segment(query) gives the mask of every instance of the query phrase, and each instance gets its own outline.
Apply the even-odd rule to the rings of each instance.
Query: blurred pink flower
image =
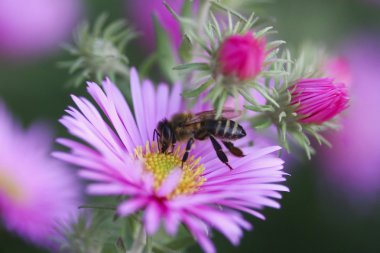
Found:
[[[225,39],[220,46],[218,50],[217,62],[218,68],[221,73],[226,76],[232,76],[236,77],[241,81],[252,79],[254,78],[261,72],[266,55],[265,46],[265,39],[256,39],[250,31],[246,35],[233,35]]]
[[[58,48],[62,42],[70,36],[73,28],[78,20],[81,10],[81,0],[0,0],[0,57],[15,58],[23,58],[33,56],[38,56],[52,51]]]
[[[134,112],[130,109],[123,96],[116,86],[108,80],[103,82],[103,89],[94,83],[88,83],[88,91],[107,120],[105,120],[93,104],[83,97],[72,97],[78,109],[70,106],[67,111],[68,115],[64,116],[61,121],[73,136],[80,139],[85,145],[73,140],[63,139],[58,141],[71,149],[71,153],[57,152],[55,156],[81,167],[80,175],[92,181],[88,189],[89,194],[106,195],[124,195],[129,197],[119,205],[118,211],[119,215],[126,216],[142,210],[145,227],[149,234],[155,233],[162,223],[169,234],[175,235],[180,223],[185,224],[206,253],[214,253],[215,249],[209,237],[209,232],[212,227],[220,231],[236,246],[239,242],[245,229],[251,229],[251,224],[244,219],[240,212],[245,212],[259,218],[265,218],[259,211],[265,207],[280,208],[276,200],[281,198],[280,191],[288,191],[287,187],[281,185],[287,175],[283,171],[283,161],[273,153],[280,148],[276,146],[261,148],[249,146],[250,138],[240,139],[234,143],[242,148],[246,156],[241,158],[234,157],[228,154],[232,171],[217,158],[210,141],[196,142],[190,154],[191,158],[180,167],[185,145],[181,142],[172,153],[161,153],[151,139],[153,132],[159,121],[185,109],[185,105],[181,98],[181,84],[174,85],[171,93],[167,85],[161,83],[156,89],[148,79],[140,83],[136,70],[131,69],[131,86]]]
[[[311,123],[316,124],[320,124],[331,119],[344,110],[347,106],[349,99],[347,95],[346,87],[344,83],[335,83],[333,79],[329,78],[318,78],[314,79],[302,79],[295,84],[291,91],[292,96],[291,105],[296,105],[296,112],[300,117],[299,121],[306,124]]]
[[[351,102],[341,121],[342,127],[340,131],[332,133],[329,137],[334,148],[322,151],[321,162],[328,179],[331,181],[333,186],[341,190],[350,198],[363,200],[367,198],[377,198],[380,191],[380,108],[379,104],[380,98],[380,54],[378,50],[380,39],[365,39],[354,39],[346,48],[345,55],[350,65],[352,73]],[[363,38],[363,36],[358,36],[358,38]]]
[[[145,44],[145,46],[151,50],[154,49],[155,43],[155,35],[153,19],[155,15],[158,19],[158,20],[165,30],[166,30],[170,37],[174,46],[179,47],[182,35],[181,36],[180,26],[178,22],[167,9],[164,5],[164,0],[125,0],[126,6],[127,19],[132,21],[134,27],[136,27],[137,31],[142,33],[141,42]],[[184,2],[184,0],[166,0],[170,7],[178,13],[180,13]]]
[[[352,82],[352,76],[350,66],[347,59],[343,57],[334,57],[336,58],[329,59],[325,67],[325,72],[328,77],[334,78],[336,82],[344,83],[348,89],[351,86]]]
[[[59,162],[49,157],[50,148],[49,141],[49,137],[46,133],[46,128],[39,126],[31,127],[28,131],[24,131],[11,117],[2,104],[0,105],[0,219],[7,229],[18,234],[25,239],[42,246],[53,246],[53,242],[48,240],[53,236],[57,223],[64,220],[75,213],[79,199],[79,185],[72,173]]]

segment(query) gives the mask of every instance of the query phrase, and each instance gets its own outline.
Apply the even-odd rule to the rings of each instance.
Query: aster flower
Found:
[[[80,16],[82,7],[81,1],[75,0],[54,1],[46,0],[2,0],[0,3],[0,55],[8,58],[19,59],[46,54],[54,50],[58,49],[63,40],[67,39]]]
[[[24,132],[20,127],[11,117],[2,104],[0,104],[0,136],[1,140],[0,147],[0,218],[6,229],[19,235],[25,239],[41,246],[53,246],[52,242],[48,239],[53,237],[57,222],[63,221],[71,215],[74,215],[80,196],[78,183],[67,168],[59,162],[49,157],[49,136],[46,135],[46,129],[41,126],[35,126]]]
[[[122,195],[128,198],[117,207],[117,213],[121,216],[127,216],[143,210],[143,223],[148,234],[152,235],[163,225],[168,234],[175,235],[181,223],[185,225],[205,251],[209,253],[216,251],[209,237],[211,228],[215,228],[225,235],[234,245],[238,244],[244,229],[251,229],[251,225],[243,218],[240,212],[245,212],[262,219],[265,217],[259,211],[265,207],[280,208],[276,200],[282,197],[279,191],[288,191],[288,188],[279,183],[284,181],[283,161],[273,154],[279,147],[256,148],[248,145],[251,140],[246,137],[235,143],[243,149],[246,156],[242,158],[229,157],[233,171],[219,161],[210,143],[206,141],[195,143],[195,147],[191,150],[191,157],[181,166],[181,161],[184,151],[184,144],[177,145],[172,153],[160,153],[156,144],[152,139],[153,131],[159,121],[185,109],[180,96],[181,88],[179,84],[173,86],[171,93],[167,85],[161,83],[156,90],[149,80],[143,81],[141,86],[136,70],[131,69],[131,86],[134,112],[132,112],[119,90],[109,80],[103,81],[103,89],[94,83],[88,83],[88,91],[101,110],[101,113],[87,98],[72,96],[77,108],[69,107],[66,115],[61,120],[71,134],[80,140],[58,139],[59,143],[69,148],[71,152],[56,152],[55,156],[81,167],[80,176],[93,181],[88,187],[89,194],[106,195]]]
[[[347,61],[349,60],[344,57],[333,57],[327,61],[325,69],[326,75],[327,76],[334,78],[336,81],[344,83],[346,87],[350,87],[352,83],[352,75],[349,62]]]
[[[290,105],[297,105],[295,111],[299,116],[298,121],[302,123],[308,123],[321,124],[331,119],[340,113],[347,107],[349,99],[348,98],[346,88],[344,83],[335,83],[333,79],[325,78],[321,78],[317,79],[304,79],[297,82],[292,89]]]
[[[327,184],[334,193],[339,193],[342,197],[352,201],[360,212],[368,208],[368,204],[377,203],[380,190],[380,160],[379,156],[380,144],[379,126],[380,122],[380,111],[379,103],[380,97],[379,74],[380,54],[376,49],[379,43],[379,39],[369,36],[361,35],[342,46],[346,63],[350,66],[352,81],[351,90],[354,95],[349,107],[342,118],[342,128],[338,133],[330,134],[329,139],[334,147],[333,149],[329,149],[321,150],[320,162]]]

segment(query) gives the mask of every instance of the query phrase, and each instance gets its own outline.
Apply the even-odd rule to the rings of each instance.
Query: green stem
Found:
[[[147,236],[143,225],[140,225],[139,230],[135,239],[130,250],[127,250],[126,253],[143,253],[145,247],[147,243]]]

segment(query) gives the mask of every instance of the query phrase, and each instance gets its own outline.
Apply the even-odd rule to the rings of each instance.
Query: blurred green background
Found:
[[[265,210],[267,221],[248,218],[254,223],[254,231],[245,234],[239,249],[234,248],[223,236],[216,235],[218,252],[252,252],[281,253],[310,252],[343,252],[348,253],[367,252],[380,252],[380,206],[376,203],[363,206],[356,206],[329,188],[321,176],[315,163],[307,162],[301,164],[295,162],[287,165],[291,175],[287,183],[292,192],[284,194],[281,210]],[[296,47],[306,40],[316,41],[322,43],[331,49],[338,49],[343,42],[359,33],[380,33],[380,3],[373,3],[369,1],[321,0],[306,1],[302,0],[279,0],[275,1],[263,1],[255,5],[258,13],[264,13],[275,18],[279,37],[287,41],[289,47]],[[58,136],[63,134],[63,129],[58,125],[57,121],[70,101],[69,94],[83,92],[73,88],[64,87],[68,77],[67,72],[56,67],[57,62],[69,58],[63,51],[36,61],[31,61],[20,64],[10,64],[2,59],[0,67],[0,96],[22,123],[28,124],[36,120],[50,121]],[[125,17],[122,0],[87,0],[85,16],[90,20],[94,20],[100,13],[107,12],[114,19]],[[44,252],[1,230],[0,231],[0,253],[37,252]],[[140,64],[143,50],[134,44],[128,55],[133,65]],[[195,248],[191,252],[201,252],[199,248]],[[318,156],[312,160],[317,161]]]

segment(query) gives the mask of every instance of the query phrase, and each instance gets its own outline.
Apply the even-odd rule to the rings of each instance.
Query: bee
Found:
[[[153,135],[153,141],[157,137],[158,147],[161,153],[172,152],[177,142],[183,141],[187,140],[186,150],[182,158],[182,165],[188,158],[192,146],[195,140],[203,141],[209,139],[211,142],[219,160],[232,170],[232,168],[227,161],[229,161],[218,140],[220,140],[229,151],[236,157],[243,157],[244,155],[242,150],[235,146],[231,141],[245,137],[246,133],[243,127],[231,119],[241,115],[241,111],[236,111],[231,108],[225,108],[222,112],[220,118],[216,119],[216,110],[204,111],[196,114],[188,113],[180,113],[173,115],[171,119],[169,120],[165,118],[158,123]]]

